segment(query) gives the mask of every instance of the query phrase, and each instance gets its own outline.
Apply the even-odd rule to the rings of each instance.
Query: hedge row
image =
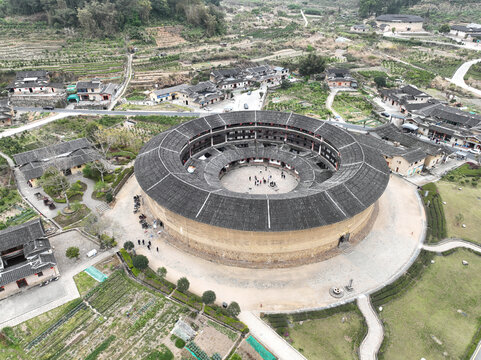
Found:
[[[439,242],[441,240],[447,237],[447,229],[444,211],[441,197],[434,183],[430,183],[423,186],[419,194],[423,197],[423,202],[425,206],[427,218],[427,230],[426,235],[427,243]],[[429,195],[424,196],[427,190]]]
[[[464,360],[470,360],[478,345],[478,344],[481,340],[481,317],[479,318],[478,319],[478,329],[474,335],[463,356],[461,359]]]
[[[204,313],[205,313],[215,318],[223,323],[228,325],[240,331],[244,334],[247,334],[249,331],[248,327],[242,322],[224,314],[222,311],[223,309],[219,307],[215,309],[209,306],[205,306],[204,309]]]

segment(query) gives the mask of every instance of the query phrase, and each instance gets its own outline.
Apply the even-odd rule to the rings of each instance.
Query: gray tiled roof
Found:
[[[377,21],[394,22],[424,22],[424,20],[422,17],[415,15],[395,14],[383,14],[385,15],[381,15],[376,18]]]
[[[21,245],[27,244],[28,242],[43,238],[45,237],[43,226],[40,219],[35,219],[20,225],[10,227],[6,229],[0,231],[0,251],[4,251]]]
[[[190,219],[215,226],[248,231],[282,231],[306,229],[334,223],[352,217],[374,203],[383,193],[389,179],[389,169],[379,152],[360,144],[350,133],[322,121],[295,114],[267,111],[245,111],[206,116],[177,126],[155,137],[144,146],[135,162],[135,174],[142,189],[161,206]],[[316,163],[324,159],[304,147],[299,154],[292,154],[289,146],[280,141],[258,140],[256,147],[253,140],[243,140],[249,146],[240,148],[230,142],[217,145],[225,148],[222,152],[209,148],[210,157],[204,161],[193,157],[183,166],[180,154],[190,139],[212,129],[223,133],[241,128],[240,123],[244,127],[254,127],[283,131],[294,136],[305,134],[318,139],[323,138],[325,147],[335,150],[331,153],[340,160],[339,170],[328,172],[320,170]],[[300,183],[293,191],[283,194],[261,195],[235,193],[227,190],[221,185],[218,176],[220,171],[225,165],[245,158],[271,158],[290,164],[299,172]],[[193,165],[197,168],[194,173],[187,172],[187,165]],[[263,143],[269,143],[273,146],[265,147]],[[229,125],[237,125],[231,128],[223,128]]]
[[[67,142],[57,144],[46,147],[25,152],[12,156],[27,180],[38,178],[42,175],[47,168],[54,166],[60,170],[64,170],[87,163],[92,161],[99,160],[101,157],[99,153],[93,149],[89,141],[85,137]]]
[[[395,125],[391,124],[386,124],[378,127],[370,132],[377,134],[379,137],[393,141],[399,142],[404,147],[412,149],[420,149],[426,153],[430,155],[436,155],[446,151],[445,147],[438,145],[425,141],[414,135],[410,134],[402,133]]]
[[[0,286],[4,286],[10,283],[38,273],[43,270],[47,269],[56,265],[56,259],[52,253],[38,255],[31,259],[29,259],[14,266],[7,268],[0,272]]]

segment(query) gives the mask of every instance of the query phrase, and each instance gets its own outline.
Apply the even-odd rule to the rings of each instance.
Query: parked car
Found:
[[[381,115],[388,118],[390,117],[390,114],[386,112],[381,112]]]
[[[249,107],[247,103],[244,104],[244,109],[248,109]]]
[[[247,93],[247,95],[251,95],[252,93],[253,92],[249,90]]]
[[[43,109],[46,110],[51,110],[49,111],[54,110],[54,106],[44,106]]]
[[[481,154],[481,151],[478,149],[474,148],[470,148],[468,151],[474,154]]]

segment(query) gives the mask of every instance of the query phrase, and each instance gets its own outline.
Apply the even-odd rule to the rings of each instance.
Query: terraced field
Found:
[[[16,71],[24,69],[42,69],[50,71],[54,78],[61,73],[69,72],[66,77],[66,81],[73,81],[84,78],[98,77],[116,82],[120,82],[123,74],[126,57],[126,45],[124,39],[101,40],[97,39],[93,40],[84,38],[78,34],[55,30],[39,23],[18,22],[0,23],[0,66],[3,71]]]

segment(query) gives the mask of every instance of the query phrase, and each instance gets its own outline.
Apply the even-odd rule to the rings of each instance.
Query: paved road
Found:
[[[383,338],[383,328],[381,322],[378,317],[376,313],[372,307],[369,297],[365,295],[360,295],[357,300],[357,304],[365,319],[368,327],[368,332],[366,336],[361,344],[360,349],[360,360],[377,360],[377,353],[381,345]]]
[[[247,325],[252,335],[260,341],[264,346],[281,360],[308,360],[289,344],[279,335],[256,315],[252,312],[244,311],[239,316],[240,320]]]
[[[134,55],[130,54],[128,56],[126,69],[125,72],[125,79],[118,92],[117,92],[108,108],[108,110],[112,110],[116,105],[119,100],[123,96],[127,89],[128,85],[130,82],[132,78],[132,66],[133,56]]]
[[[481,90],[479,89],[474,88],[466,84],[464,78],[466,74],[469,70],[471,66],[477,63],[481,62],[481,59],[475,59],[477,60],[472,60],[464,63],[458,68],[452,78],[447,80],[456,85],[472,93],[477,96],[481,97]]]
[[[50,116],[37,121],[32,122],[22,126],[15,128],[10,128],[0,133],[0,138],[12,136],[27,130],[42,126],[56,120],[67,117],[73,115],[77,114],[70,112],[74,110],[65,109],[61,109],[63,110],[61,113]],[[31,109],[27,111],[43,111],[42,109],[32,108]],[[19,110],[16,107],[15,110]]]
[[[481,253],[481,246],[459,239],[454,238],[452,239],[446,239],[439,243],[431,245],[423,244],[422,248],[429,251],[436,252],[444,252],[452,249],[459,248],[466,248]]]

